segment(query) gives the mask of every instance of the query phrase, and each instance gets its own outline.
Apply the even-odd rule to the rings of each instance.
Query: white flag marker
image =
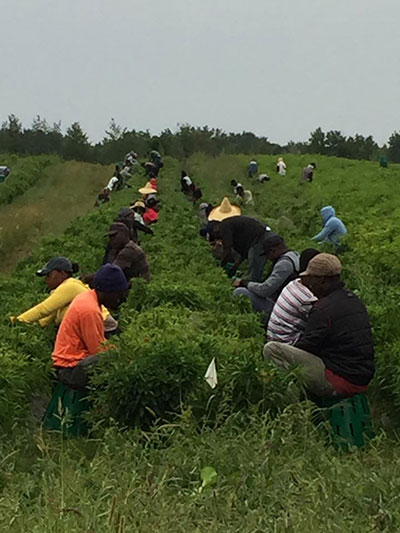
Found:
[[[214,357],[208,367],[205,375],[205,379],[211,388],[213,389],[217,386],[218,382],[217,377],[216,362],[215,357]]]

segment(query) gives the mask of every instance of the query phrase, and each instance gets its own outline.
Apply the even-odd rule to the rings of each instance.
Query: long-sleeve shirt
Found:
[[[111,249],[111,250],[107,258],[107,262],[113,263],[122,269],[128,281],[129,280],[134,277],[142,277],[148,281],[150,281],[149,267],[145,253],[141,247],[132,241],[130,241],[120,250]]]
[[[304,330],[308,317],[314,303],[318,300],[306,286],[302,284],[300,278],[290,282],[281,292],[273,308],[272,313],[268,322],[267,336],[269,340],[281,342],[293,345],[297,342],[301,334]]]
[[[72,303],[67,312],[62,322],[57,335],[54,350],[52,356],[54,366],[61,367],[74,367],[82,360],[89,356],[96,354],[104,350],[102,345],[105,341],[102,312],[98,300],[97,294],[95,290],[90,290],[77,296]]]
[[[219,226],[219,234],[223,245],[224,255],[221,264],[222,267],[228,262],[233,260],[232,249],[239,253],[243,259],[247,257],[249,249],[265,235],[266,230],[266,226],[259,221],[253,218],[245,216],[237,216],[233,217],[230,217],[222,221]]]
[[[287,282],[291,281],[298,272],[299,268],[299,253],[292,251],[288,251],[279,258],[275,263],[272,271],[269,277],[263,282],[244,282],[247,289],[262,298],[276,299],[279,295],[281,290]]]
[[[53,322],[57,325],[61,323],[72,301],[80,294],[89,291],[89,287],[79,280],[72,278],[68,278],[55,289],[51,292],[50,296],[40,303],[18,316],[17,320],[21,322],[30,323],[38,322],[43,327],[48,325]],[[106,308],[102,307],[103,319],[106,319],[109,314]]]

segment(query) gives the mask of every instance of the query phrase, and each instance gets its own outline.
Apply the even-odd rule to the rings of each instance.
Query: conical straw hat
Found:
[[[219,206],[215,208],[211,211],[209,215],[208,220],[213,221],[213,220],[217,221],[221,221],[227,218],[241,215],[241,211],[239,207],[232,205],[227,197],[225,197]]]

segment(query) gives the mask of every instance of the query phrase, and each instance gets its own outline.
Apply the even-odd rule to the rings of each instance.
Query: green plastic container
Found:
[[[329,421],[332,431],[330,439],[333,445],[344,450],[347,450],[354,446],[360,448],[366,444],[367,439],[372,438],[374,434],[372,426],[370,410],[367,396],[364,394],[359,394],[349,398],[338,399],[330,398],[322,398],[318,403],[325,420]]]
[[[46,410],[43,420],[43,424],[46,429],[61,432],[65,437],[82,435],[86,435],[88,431],[87,425],[83,415],[89,408],[89,403],[87,399],[87,390],[77,390],[70,388],[62,383],[58,382]]]

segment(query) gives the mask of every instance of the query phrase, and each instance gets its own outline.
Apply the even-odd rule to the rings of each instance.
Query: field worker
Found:
[[[121,269],[117,265],[106,264],[99,269],[94,277],[94,289],[85,292],[77,296],[70,306],[58,331],[52,356],[53,362],[59,381],[74,389],[84,389],[88,382],[87,370],[99,361],[99,354],[107,349],[104,345],[105,341],[101,308],[103,306],[115,310],[126,298],[129,285]]]
[[[254,310],[262,312],[266,320],[269,318],[275,303],[281,292],[286,285],[297,277],[299,270],[299,254],[295,251],[289,250],[283,238],[270,232],[264,238],[262,244],[264,257],[264,261],[269,260],[274,264],[271,273],[265,281],[261,282],[256,282],[239,279],[234,280],[233,285],[235,287],[234,296],[238,296],[242,295],[250,298]]]
[[[302,282],[301,278],[297,278],[284,287],[275,304],[268,322],[267,337],[268,341],[277,341],[293,345],[297,342],[301,334],[304,330],[310,312],[317,299],[314,295]],[[303,251],[300,256],[300,272],[305,271],[311,259],[320,253],[318,250],[310,248]]]
[[[4,181],[10,173],[11,171],[9,167],[3,165],[1,166],[0,167],[0,183]]]
[[[277,173],[279,173],[279,175],[285,176],[287,167],[282,157],[279,157],[278,160],[276,170],[277,168]]]
[[[151,178],[149,181],[149,183],[153,189],[157,192],[158,190],[157,178]]]
[[[340,238],[347,234],[347,230],[345,226],[341,220],[335,216],[335,209],[331,206],[325,206],[320,211],[322,219],[323,225],[323,229],[316,235],[311,238],[319,243],[323,242],[332,244],[336,247],[339,247],[340,243]]]
[[[120,182],[119,178],[115,176],[112,176],[107,185],[106,188],[111,192],[115,190],[117,190],[117,184],[121,183]]]
[[[126,164],[120,172],[119,175],[121,179],[120,188],[122,189],[125,185],[127,181],[133,177],[133,175],[131,172],[131,167],[127,165]]]
[[[200,236],[205,237],[203,238],[209,239],[210,230],[210,226],[211,222],[208,219],[209,213],[213,210],[214,206],[213,205],[206,202],[202,202],[199,206],[199,218],[200,216],[201,227],[199,232]]]
[[[145,162],[140,165],[144,168],[145,172],[145,176],[147,176],[150,178],[156,178],[158,174],[158,170],[156,166],[151,162]]]
[[[209,214],[210,228],[210,241],[221,240],[223,248],[223,255],[221,261],[222,268],[228,263],[235,263],[230,273],[234,273],[241,262],[248,259],[248,278],[253,281],[261,281],[266,261],[266,257],[260,254],[263,252],[263,241],[266,234],[269,229],[261,222],[253,218],[241,215],[241,211],[239,207],[230,204],[228,198],[224,198],[220,206],[214,208]],[[235,261],[233,251],[239,254],[239,258]]]
[[[129,207],[121,207],[118,213],[118,216],[115,222],[120,222],[124,223],[127,227],[129,231],[131,240],[135,242],[139,242],[138,235],[138,231],[142,231],[144,233],[153,235],[153,231],[149,228],[143,223],[138,221],[136,216],[134,210]]]
[[[316,164],[314,163],[310,163],[310,164],[303,168],[302,171],[302,180],[309,182],[311,182],[313,181],[313,177],[314,171],[316,168]]]
[[[72,277],[74,273],[79,272],[79,265],[72,263],[65,257],[54,257],[44,267],[36,272],[36,276],[44,277],[46,284],[51,292],[50,296],[43,301],[17,317],[18,321],[26,323],[38,323],[43,327],[47,326],[52,323],[58,326],[62,321],[70,305],[76,296],[89,290],[89,287],[79,280]],[[102,309],[105,331],[108,333],[117,329],[118,325],[106,308]]]
[[[148,226],[158,221],[158,214],[159,210],[158,201],[156,198],[148,198],[145,203],[146,209],[146,210],[143,216],[143,219],[146,225]]]
[[[256,160],[251,160],[249,164],[248,165],[248,177],[251,178],[255,176],[257,174],[258,170],[258,164]]]
[[[243,204],[253,204],[253,198],[252,194],[250,190],[244,190],[243,186],[239,184],[236,188],[237,194],[235,200],[240,203]]]
[[[268,342],[264,348],[264,357],[284,370],[296,366],[301,367],[306,387],[316,396],[342,396],[349,397],[366,391],[375,371],[373,345],[370,324],[366,308],[357,296],[346,287],[340,278],[342,267],[340,260],[335,255],[320,253],[310,261],[306,270],[300,274],[304,284],[309,288],[318,299],[311,312],[303,333],[294,346],[277,342]]]
[[[232,179],[230,183],[233,188],[233,194],[237,195],[238,194],[237,189],[237,187],[242,187],[242,184],[233,179]]]
[[[124,165],[129,165],[129,167],[133,166],[136,162],[137,164],[137,153],[133,151],[131,151],[127,153],[124,158]]]
[[[153,198],[157,200],[157,195],[155,190],[150,183],[151,182],[147,182],[145,186],[138,189],[138,193],[142,194],[142,199],[145,203],[148,199]]]
[[[94,207],[100,207],[101,204],[108,203],[110,200],[110,191],[108,188],[104,188],[102,193],[99,194],[94,205]]]
[[[136,221],[143,225],[145,225],[143,218],[143,214],[144,215],[146,210],[146,206],[144,202],[142,201],[136,201],[131,207],[134,213],[134,217]]]
[[[270,180],[270,176],[264,173],[263,173],[258,176],[257,181],[262,184],[265,182],[271,181]]]
[[[150,274],[146,256],[142,248],[131,240],[129,231],[125,224],[118,222],[114,222],[110,227],[108,232],[110,248],[108,255],[105,259],[106,263],[111,263],[120,267],[124,273],[128,281],[132,278],[143,278],[147,281],[150,281]]]
[[[384,156],[380,156],[379,163],[380,167],[383,168],[388,168],[388,161],[386,157]],[[1,166],[0,168],[1,170]]]
[[[190,190],[190,188],[193,183],[191,178],[190,178],[185,170],[181,170],[181,177],[180,182],[181,186],[181,190],[184,194],[188,194]]]
[[[158,170],[163,167],[163,164],[161,154],[156,150],[152,150],[150,153],[150,160],[155,166],[157,170],[157,174],[158,174]]]

